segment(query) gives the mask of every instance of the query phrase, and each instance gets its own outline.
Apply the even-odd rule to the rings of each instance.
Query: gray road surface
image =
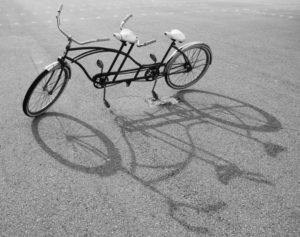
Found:
[[[300,5],[298,1],[257,1],[153,0],[149,1],[57,0],[0,0],[0,69],[1,73],[0,102],[1,120],[0,149],[0,236],[216,236],[300,236],[299,158],[300,150],[300,80]],[[63,51],[66,41],[56,28],[55,19],[56,9],[61,1],[65,5],[62,24],[73,36],[81,40],[97,37],[111,37],[112,41],[100,44],[109,47],[118,47],[119,43],[112,37],[112,33],[118,32],[120,22],[129,12],[134,14],[128,25],[143,40],[157,39],[157,43],[141,49],[134,49],[133,55],[142,62],[150,63],[149,53],[154,52],[159,59],[170,42],[162,33],[176,27],[187,35],[187,41],[203,41],[211,46],[214,55],[212,67],[201,81],[188,90],[178,92],[168,88],[164,81],[159,82],[157,91],[161,97],[175,95],[181,98],[181,103],[171,106],[151,107],[145,102],[150,96],[151,84],[137,83],[127,88],[123,84],[108,90],[108,98],[112,106],[110,110],[106,109],[101,101],[102,91],[96,90],[77,67],[73,67],[73,75],[64,94],[45,116],[32,120],[23,114],[21,106],[24,95],[31,82],[45,66],[55,60]],[[86,63],[91,70],[97,70],[95,65],[96,57]]]

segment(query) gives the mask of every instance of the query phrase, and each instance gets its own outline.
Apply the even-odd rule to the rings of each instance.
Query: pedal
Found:
[[[155,64],[157,61],[157,59],[155,55],[154,54],[150,54],[150,58],[154,61]]]
[[[158,100],[158,96],[156,92],[154,91],[152,91],[153,98],[156,100]]]
[[[110,105],[108,101],[104,99],[103,101],[105,106],[107,107],[105,108],[110,108]]]
[[[129,87],[132,81],[126,81],[126,86]]]
[[[103,70],[104,66],[103,62],[101,61],[103,60],[98,59],[96,62],[97,66],[102,70]]]

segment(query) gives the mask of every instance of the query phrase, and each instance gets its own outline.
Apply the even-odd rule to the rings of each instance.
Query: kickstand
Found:
[[[104,88],[103,95],[103,99],[104,105],[108,108],[110,108],[110,104],[109,103],[106,99],[106,86],[104,86],[103,90]]]
[[[155,80],[152,90],[152,94],[154,99],[157,100],[158,100],[158,96],[156,92],[154,90],[156,86],[157,82],[157,78],[156,76]]]

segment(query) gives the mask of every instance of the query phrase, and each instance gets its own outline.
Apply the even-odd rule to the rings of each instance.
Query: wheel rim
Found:
[[[61,77],[56,86],[54,90],[52,89],[55,85],[59,75],[60,71],[60,69],[58,69],[47,73],[37,84],[32,92],[27,105],[27,111],[31,114],[38,114],[42,112],[48,108],[52,103],[54,103],[64,88],[65,84],[65,80],[66,76],[65,71],[63,71],[64,75],[61,75]]]
[[[179,88],[184,88],[189,86],[193,84],[200,79],[206,70],[208,66],[208,54],[203,48],[199,47],[192,47],[194,48],[189,48],[183,51],[189,60],[191,65],[190,66],[186,62],[182,54],[175,58],[169,69],[168,78],[169,83],[174,87]]]

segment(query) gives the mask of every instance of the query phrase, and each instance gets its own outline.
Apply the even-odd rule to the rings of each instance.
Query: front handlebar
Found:
[[[57,21],[57,26],[61,33],[71,42],[73,42],[79,45],[84,45],[97,42],[109,41],[111,39],[107,38],[99,38],[85,41],[81,42],[75,39],[70,35],[64,31],[61,27],[60,16],[63,9],[63,4],[61,4],[58,9],[57,12],[58,12],[56,17]],[[149,45],[156,42],[156,40],[154,40],[148,41],[142,44],[137,39],[137,47],[141,47]],[[122,33],[123,28],[126,23],[126,22],[134,15],[130,14],[125,17],[125,19],[121,22],[120,27]]]
[[[72,38],[72,36],[65,32],[60,26],[60,16],[63,8],[63,4],[61,4],[58,9],[57,11],[58,13],[56,17],[57,21],[57,26],[61,33],[71,42],[71,41],[79,45],[83,45],[96,42],[108,41],[111,39],[107,38],[99,38],[85,41],[81,42]]]

